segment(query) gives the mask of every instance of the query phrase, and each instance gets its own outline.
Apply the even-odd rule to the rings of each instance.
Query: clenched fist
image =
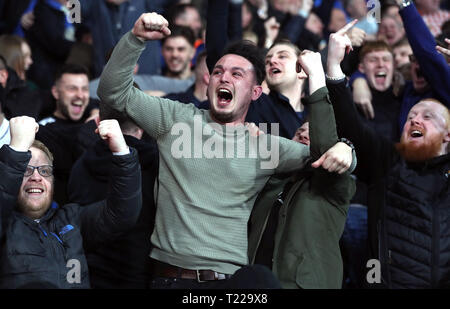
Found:
[[[167,20],[162,16],[156,13],[143,13],[136,22],[132,31],[135,36],[142,41],[155,40],[159,40],[171,34],[169,27],[168,29],[169,24]]]
[[[114,153],[125,153],[129,150],[128,146],[125,141],[120,127],[118,121],[114,119],[108,120],[99,121],[98,117],[95,119],[98,127],[95,132],[98,133],[101,139],[105,140],[108,145],[109,149]]]
[[[15,117],[10,119],[10,129],[11,139],[10,146],[14,148],[15,150],[24,152],[29,150],[30,147],[34,141],[35,135],[38,131],[39,127],[38,123],[36,122],[34,118],[26,116],[21,116],[19,117]]]

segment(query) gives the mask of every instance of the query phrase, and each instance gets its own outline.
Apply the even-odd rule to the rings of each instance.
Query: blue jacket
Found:
[[[399,11],[403,21],[406,33],[408,39],[414,54],[420,66],[423,75],[431,87],[431,93],[426,93],[422,95],[415,94],[413,91],[405,92],[400,113],[399,124],[402,129],[407,117],[407,115],[412,106],[416,104],[419,100],[430,96],[430,94],[435,98],[439,100],[450,109],[450,67],[447,63],[443,55],[439,54],[436,50],[436,43],[432,35],[413,3],[407,7]]]

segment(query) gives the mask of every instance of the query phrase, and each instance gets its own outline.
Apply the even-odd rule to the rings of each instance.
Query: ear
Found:
[[[252,101],[257,100],[259,98],[262,93],[263,89],[261,85],[255,85],[252,90]]]
[[[140,138],[141,140],[144,133],[144,130],[143,129],[139,127],[139,129],[138,127],[136,131],[136,135],[135,137],[140,140]]]
[[[364,65],[361,63],[359,63],[358,66],[358,70],[363,73],[365,73]]]
[[[204,73],[202,77],[203,77],[202,79],[205,85],[209,85],[210,74],[208,73]]]
[[[57,100],[59,99],[59,95],[56,85],[53,85],[51,89],[51,92],[54,98]]]
[[[303,80],[308,78],[308,77],[304,70],[302,69],[300,73],[297,73],[297,77],[299,80]]]
[[[0,84],[3,84],[4,82],[5,86],[8,78],[8,72],[5,68],[4,70],[0,70]]]
[[[444,135],[444,143],[449,142],[450,144],[450,130],[448,130],[446,135]]]
[[[196,50],[193,46],[191,49],[190,56],[190,61],[192,61],[195,56],[196,52]]]

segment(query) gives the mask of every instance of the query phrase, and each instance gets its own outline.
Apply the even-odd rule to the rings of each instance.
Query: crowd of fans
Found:
[[[213,285],[205,287],[336,288],[430,288],[450,288],[450,1],[430,0],[157,0],[79,0],[80,23],[71,22],[72,9],[66,0],[0,0],[0,103],[1,231],[0,286],[4,288],[21,287],[56,288],[205,288],[201,281],[227,281],[229,285]],[[218,161],[188,163],[175,160],[166,135],[177,120],[211,113],[209,120],[222,124],[235,122],[216,112],[239,97],[236,89],[226,86],[213,93],[214,84],[227,84],[229,63],[237,63],[230,71],[233,78],[246,78],[246,72],[236,69],[243,59],[225,58],[231,54],[247,59],[256,78],[246,85],[251,101],[240,120],[259,137],[279,135],[281,143],[281,167],[268,174],[252,172],[250,166],[228,165]],[[49,208],[38,214],[21,211],[18,171],[25,175],[21,190],[51,190]],[[81,260],[81,284],[66,283],[66,262],[70,258]],[[374,283],[367,279],[367,260],[380,260],[381,279]],[[47,177],[52,177],[52,183],[37,189],[29,185]],[[197,281],[186,285],[160,280],[166,277]],[[46,156],[44,169],[37,165],[36,152]],[[45,255],[50,248],[59,252],[54,260]],[[299,169],[288,168],[296,154]],[[25,234],[39,234],[35,243]],[[33,220],[21,219],[13,208]],[[135,105],[144,100],[150,107]],[[24,166],[10,165],[15,159]],[[216,218],[235,222],[228,225]],[[343,168],[337,162],[348,160]],[[72,229],[81,235],[71,237]],[[50,272],[52,262],[59,266]],[[321,165],[325,173],[315,171]],[[225,175],[222,183],[213,183]]]

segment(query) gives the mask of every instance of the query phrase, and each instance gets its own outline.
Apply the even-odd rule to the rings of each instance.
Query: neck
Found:
[[[302,81],[297,82],[298,86],[292,87],[287,87],[287,88],[280,91],[279,92],[283,95],[289,99],[289,102],[292,107],[296,112],[300,112],[304,110],[304,106],[301,102],[303,83]]]
[[[206,85],[203,83],[196,83],[195,86],[194,92],[194,96],[200,101],[204,101],[207,100],[207,85]]]
[[[67,118],[58,110],[57,110],[53,113],[53,117],[54,116],[60,119],[67,120]]]
[[[223,122],[219,120],[215,117],[210,109],[209,113],[212,120],[220,125],[231,126],[243,125],[244,123],[247,112],[241,117],[232,121],[228,122]]]

